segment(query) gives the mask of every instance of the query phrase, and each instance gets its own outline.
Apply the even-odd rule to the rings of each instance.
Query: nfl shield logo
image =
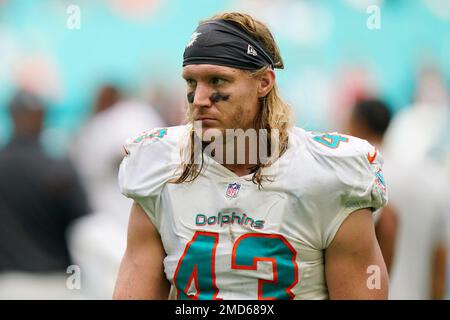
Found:
[[[241,185],[236,183],[230,183],[227,188],[226,192],[226,196],[230,198],[234,198],[238,195]]]

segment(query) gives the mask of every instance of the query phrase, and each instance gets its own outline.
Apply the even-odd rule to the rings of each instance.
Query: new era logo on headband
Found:
[[[247,50],[247,54],[254,55],[252,56],[256,56],[258,55],[255,49],[249,44]]]

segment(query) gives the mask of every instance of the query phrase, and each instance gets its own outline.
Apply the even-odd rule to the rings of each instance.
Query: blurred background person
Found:
[[[124,155],[123,145],[127,138],[153,128],[165,126],[165,122],[151,106],[138,101],[125,99],[119,88],[111,84],[105,84],[99,88],[96,99],[92,108],[92,116],[81,129],[75,139],[70,151],[71,157],[80,172],[92,206],[92,214],[77,221],[70,230],[70,248],[76,262],[82,268],[85,281],[84,293],[88,298],[101,299],[110,299],[123,253],[125,249],[128,214],[133,201],[121,195],[117,182],[117,174],[120,163]]]
[[[448,236],[449,213],[448,208],[448,193],[441,183],[435,179],[425,165],[415,165],[405,164],[409,158],[396,159],[385,157],[390,161],[385,170],[391,205],[395,206],[399,216],[399,228],[390,278],[390,299],[445,299],[447,294],[446,281],[447,276]]]
[[[158,113],[163,120],[166,126],[174,126],[181,125],[184,121],[186,112],[185,97],[182,93],[185,87],[175,88],[163,83],[160,83],[155,85],[145,84],[149,87],[148,92],[145,92],[146,100]],[[175,89],[179,94],[172,94]]]
[[[66,270],[72,263],[66,240],[66,231],[70,223],[88,212],[88,208],[85,193],[74,169],[68,161],[51,159],[44,152],[39,141],[45,114],[44,107],[37,97],[24,91],[18,91],[10,102],[9,109],[13,122],[13,136],[9,143],[0,151],[0,299],[68,299],[77,297],[77,292],[69,290],[66,286],[67,275]]]
[[[395,164],[395,174],[390,184],[392,198],[401,213],[401,227],[397,246],[398,258],[395,263],[391,280],[390,296],[395,299],[442,299],[447,297],[446,281],[448,272],[449,223],[450,209],[449,205],[450,193],[450,116],[449,111],[450,103],[447,81],[437,66],[426,66],[421,68],[417,76],[412,105],[396,115],[386,135],[386,152],[391,163]]]
[[[348,127],[350,134],[366,139],[374,145],[385,158],[384,170],[389,196],[389,204],[381,213],[376,224],[377,235],[386,263],[390,265],[390,299],[442,299],[446,297],[446,277],[448,241],[448,213],[446,206],[445,189],[441,189],[434,179],[430,178],[422,163],[410,163],[408,156],[388,153],[383,146],[384,136],[390,121],[390,111],[388,107],[383,101],[376,99],[361,100],[354,106]],[[414,144],[408,144],[409,148],[414,148]]]
[[[376,152],[380,152],[383,156],[383,143],[384,135],[389,125],[391,118],[391,113],[389,109],[383,101],[375,99],[359,100],[353,107],[347,130],[350,135],[356,136],[366,140],[372,144],[375,148],[372,155],[373,157]],[[398,227],[398,216],[394,207],[391,195],[389,193],[389,201],[388,205],[375,215],[375,222],[376,234],[388,271],[391,271],[392,262],[395,254],[394,250]],[[387,183],[389,186],[390,180],[390,170],[385,168],[390,166],[385,160],[384,168],[384,172],[388,172]]]
[[[413,96],[413,100],[410,106],[397,113],[393,120],[392,125],[387,134],[386,141],[386,148],[392,156],[398,158],[405,157],[409,159],[407,165],[415,165],[428,161],[429,166],[434,166],[450,180],[450,144],[449,140],[450,136],[450,96],[447,81],[439,68],[435,66],[423,66],[418,72]],[[405,141],[414,141],[413,147]]]

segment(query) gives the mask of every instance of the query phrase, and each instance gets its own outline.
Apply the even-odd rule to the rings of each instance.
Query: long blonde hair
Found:
[[[273,87],[264,98],[260,99],[260,109],[254,123],[254,129],[266,129],[268,133],[268,142],[267,146],[270,158],[270,150],[277,150],[276,154],[280,156],[288,149],[288,129],[293,126],[293,114],[290,107],[278,94],[278,90],[275,83]],[[232,13],[220,13],[206,20],[200,22],[200,24],[219,19],[230,21],[236,23],[246,31],[252,37],[262,43],[273,59],[275,68],[283,69],[284,65],[280,53],[279,49],[270,31],[266,25],[247,14],[231,12]],[[181,176],[171,182],[175,183],[192,182],[200,175],[204,166],[203,152],[201,152],[201,161],[200,165],[195,163],[195,155],[198,150],[195,150],[195,146],[200,144],[193,142],[197,138],[193,125],[189,135],[189,143],[182,148]],[[260,187],[262,187],[262,181],[266,179],[262,174],[262,168],[270,166],[276,159],[271,158],[268,162],[261,163],[259,158],[253,172],[252,181]],[[255,71],[247,71],[254,77],[258,77],[271,67],[267,66]],[[278,142],[270,140],[272,130],[277,130],[279,134]],[[193,117],[188,107],[186,118],[187,123],[193,124]]]

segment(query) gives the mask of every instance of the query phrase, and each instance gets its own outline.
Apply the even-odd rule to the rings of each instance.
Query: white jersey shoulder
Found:
[[[295,128],[294,131],[299,144],[303,145],[311,156],[318,161],[325,165],[329,165],[335,169],[340,169],[337,167],[350,167],[348,173],[361,171],[374,171],[374,167],[381,168],[383,164],[383,158],[379,151],[367,141],[356,137],[335,132],[328,132],[306,131],[300,128]]]
[[[175,126],[177,127],[157,128],[145,131],[137,136],[127,140],[124,146],[126,154],[119,168],[119,184],[121,192],[126,196],[136,200],[145,199],[148,211],[154,211],[155,202],[160,192],[164,186],[174,175],[180,163],[180,145],[186,138],[187,130],[185,126]]]
[[[318,155],[329,157],[358,157],[362,156],[366,157],[369,153],[373,155],[376,149],[367,141],[353,136],[342,134],[338,132],[329,132],[307,131],[302,130],[304,134],[304,140],[310,151]]]
[[[320,208],[321,216],[319,229],[321,230],[322,245],[325,249],[330,243],[340,225],[349,214],[357,210],[367,208],[376,211],[386,205],[387,201],[386,183],[382,172],[383,158],[379,151],[365,140],[355,137],[334,132],[328,133],[310,131],[308,132],[300,128],[294,128],[294,136],[299,146],[298,158],[302,159],[290,170],[293,172],[290,185],[294,185],[298,181],[308,181],[307,190],[302,190],[301,194],[309,194],[316,199],[316,206]],[[296,176],[296,172],[303,174],[303,176]]]

